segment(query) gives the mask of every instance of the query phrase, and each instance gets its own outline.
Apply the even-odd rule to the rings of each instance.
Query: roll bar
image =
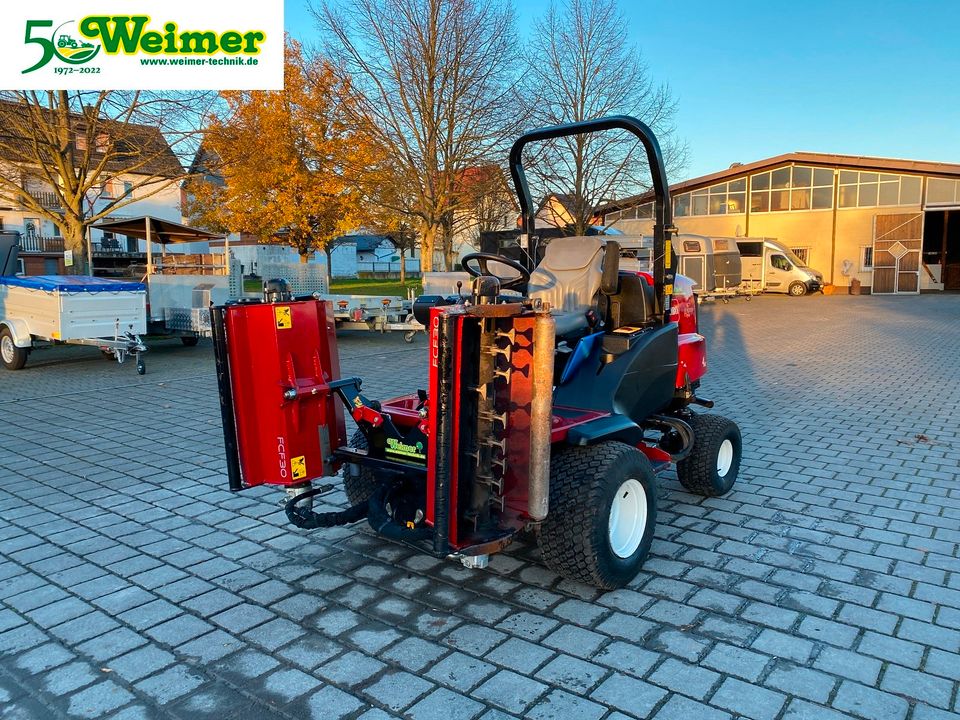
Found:
[[[535,264],[536,251],[535,224],[536,214],[522,162],[522,151],[527,144],[561,137],[618,129],[629,131],[640,140],[645,149],[650,169],[654,195],[654,280],[658,312],[664,321],[669,313],[670,297],[672,293],[676,258],[672,248],[671,238],[677,232],[672,219],[672,211],[662,154],[657,140],[651,129],[641,121],[628,115],[618,115],[590,120],[541,128],[524,133],[514,142],[509,155],[510,171],[520,206],[522,231],[527,237],[530,264]]]

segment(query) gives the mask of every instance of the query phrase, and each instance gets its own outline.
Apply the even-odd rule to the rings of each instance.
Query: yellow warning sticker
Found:
[[[666,240],[665,245],[665,250],[664,261],[666,269],[670,269],[672,264],[672,243],[670,240]]]
[[[293,479],[297,480],[306,478],[307,473],[305,456],[299,456],[291,459],[291,475]]]
[[[288,329],[292,328],[292,319],[291,308],[288,306],[277,306],[275,309],[275,317],[277,329]]]
[[[672,295],[674,290],[674,286],[672,284],[668,284],[664,286],[664,291],[665,295]]]

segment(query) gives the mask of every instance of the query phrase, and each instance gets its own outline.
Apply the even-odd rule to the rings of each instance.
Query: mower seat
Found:
[[[543,259],[531,274],[528,284],[528,297],[549,303],[556,322],[556,334],[558,338],[570,336],[589,327],[587,312],[595,307],[595,298],[601,286],[603,258],[603,240],[598,236],[577,236],[552,239],[546,247]]]

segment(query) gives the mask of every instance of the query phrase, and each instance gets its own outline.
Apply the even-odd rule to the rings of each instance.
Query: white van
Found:
[[[821,290],[823,286],[823,274],[809,267],[791,250],[776,239],[768,238],[742,238],[737,240],[737,245],[740,252],[743,288],[747,290],[782,293],[797,297]]]

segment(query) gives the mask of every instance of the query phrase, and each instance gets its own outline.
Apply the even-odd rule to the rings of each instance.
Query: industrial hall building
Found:
[[[960,290],[960,164],[803,152],[793,152],[745,164],[735,163],[725,170],[684,181],[671,187],[674,221],[680,232],[721,237],[775,238],[792,249],[808,265],[822,272],[827,283],[846,287],[855,279],[876,294]],[[653,233],[653,195],[644,194],[608,203],[597,210],[604,224],[632,235]]]

